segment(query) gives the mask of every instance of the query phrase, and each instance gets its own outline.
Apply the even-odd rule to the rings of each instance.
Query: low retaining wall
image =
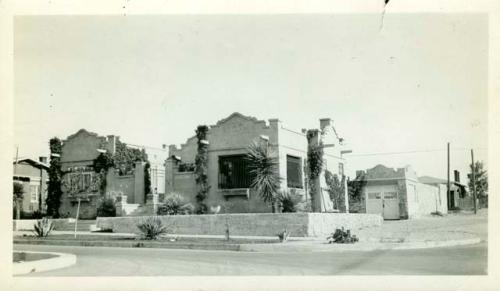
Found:
[[[37,219],[32,219],[28,220],[14,220],[13,223],[13,230],[15,231],[19,231],[23,230],[25,231],[34,230],[34,226],[37,222]],[[75,219],[69,218],[65,218],[63,219],[51,219],[54,225],[54,230],[65,230],[69,228],[69,229],[73,230],[74,226]],[[78,224],[83,225],[85,225],[85,230],[88,231],[89,227],[85,224],[85,220],[79,220]],[[78,230],[81,230],[80,226]]]
[[[332,233],[337,228],[343,227],[347,229],[355,230],[363,228],[380,226],[383,220],[381,216],[377,214],[356,214],[334,213],[254,213],[250,214],[184,215],[158,216],[169,229],[171,233],[191,235],[224,235],[226,230],[226,223],[229,227],[230,235],[251,236],[275,236],[285,228],[291,232],[291,236],[298,237],[324,236]],[[122,217],[106,218],[97,218],[97,227],[104,229],[111,229],[116,233],[139,233],[137,226],[145,217]]]

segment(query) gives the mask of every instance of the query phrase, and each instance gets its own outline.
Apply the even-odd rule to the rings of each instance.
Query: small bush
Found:
[[[184,198],[180,194],[174,193],[165,196],[163,205],[159,206],[157,214],[160,215],[179,215],[190,214],[194,212],[195,207],[191,203],[187,203]]]
[[[299,209],[299,203],[300,205],[302,199],[300,195],[297,195],[292,192],[293,193],[285,192],[281,192],[278,197],[278,200],[281,206],[281,211],[284,213],[288,213],[297,212]]]
[[[54,225],[50,219],[46,218],[42,218],[42,219],[37,221],[37,222],[34,226],[34,231],[33,231],[37,237],[47,237],[54,227]]]
[[[100,217],[115,217],[116,215],[116,208],[114,199],[110,198],[104,198],[99,201],[97,209],[97,216]]]
[[[155,240],[159,238],[161,234],[167,233],[167,227],[162,223],[161,219],[155,216],[151,216],[153,217],[148,217],[141,221],[137,226],[140,231],[141,231],[143,239],[151,240]]]

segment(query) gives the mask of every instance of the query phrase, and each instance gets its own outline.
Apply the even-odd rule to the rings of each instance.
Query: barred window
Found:
[[[301,158],[288,155],[287,156],[287,187],[294,188],[303,188],[302,177],[302,163]]]
[[[251,175],[249,173],[248,162],[245,155],[232,155],[230,156],[219,156],[219,172],[218,183],[219,189],[229,189],[246,188],[250,188],[252,181]]]

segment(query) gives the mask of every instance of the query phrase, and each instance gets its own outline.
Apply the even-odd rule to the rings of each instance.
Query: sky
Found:
[[[464,181],[470,159],[470,149],[474,148],[475,159],[487,162],[488,120],[487,88],[488,72],[488,20],[484,14],[386,14],[383,20],[379,14],[354,14],[312,15],[191,15],[143,16],[16,16],[14,24],[14,74],[15,79],[14,122],[14,148],[19,147],[19,156],[34,157],[48,154],[48,140],[55,135],[63,139],[82,128],[104,135],[115,134],[124,142],[159,147],[163,144],[180,144],[193,135],[197,124],[211,125],[235,112],[261,119],[279,118],[288,129],[318,128],[320,118],[331,117],[337,130],[354,152],[347,157],[347,173],[353,177],[355,171],[381,164],[391,167],[412,166],[418,174],[446,178],[446,143],[451,142],[451,168],[460,170]]]

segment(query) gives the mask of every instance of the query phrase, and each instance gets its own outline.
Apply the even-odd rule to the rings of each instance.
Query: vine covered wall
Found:
[[[319,177],[323,168],[323,155],[324,155],[322,143],[320,139],[317,143],[313,143],[314,138],[319,138],[319,130],[314,129],[312,130],[308,130],[306,135],[308,142],[307,154],[307,158],[308,182],[312,208],[313,212],[318,211],[316,204],[319,196],[319,190],[315,182]]]
[[[48,194],[46,199],[47,211],[47,215],[55,218],[59,218],[59,209],[61,204],[62,188],[61,190],[62,183],[62,179],[61,160],[60,156],[62,152],[62,142],[59,138],[55,137],[49,140],[49,144],[51,156],[50,163],[49,171]]]
[[[208,143],[207,138],[208,126],[204,125],[199,125],[196,130],[197,144],[197,154],[195,158],[195,179],[197,186],[196,202],[197,201],[196,213],[201,214],[207,213],[208,208],[204,201],[205,201],[210,190],[210,187],[208,181]]]

